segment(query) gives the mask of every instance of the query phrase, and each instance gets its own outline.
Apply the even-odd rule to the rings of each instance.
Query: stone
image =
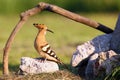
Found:
[[[85,75],[87,80],[93,80],[95,78],[94,75],[94,65],[92,64],[94,64],[96,59],[98,58],[98,54],[97,53],[93,55],[92,55],[89,60],[85,71]]]
[[[117,23],[115,29],[113,33],[113,35],[111,39],[110,46],[111,50],[113,50],[118,53],[120,53],[120,38],[119,40],[120,36],[120,15],[119,15]]]
[[[78,66],[81,61],[91,56],[92,54],[97,53],[103,51],[107,51],[111,48],[109,48],[110,46],[110,42],[112,35],[113,34],[104,34],[106,35],[101,35],[97,37],[90,41],[88,41],[83,44],[78,46],[75,52],[76,53],[73,53],[71,60],[71,65],[74,67]]]
[[[33,59],[35,58],[26,57],[22,57],[21,59],[21,63],[19,67],[20,69],[20,74],[33,74],[46,73],[51,73],[59,70],[59,68],[58,64],[52,61],[43,60],[42,58],[37,58]]]
[[[86,74],[86,78],[89,80],[91,79],[89,78],[94,79],[96,77],[104,76],[110,73],[111,73],[111,72],[115,67],[120,66],[120,55],[116,53],[112,50],[109,51],[96,53],[90,57],[87,67],[85,72]]]
[[[96,66],[95,63],[96,63],[100,64],[96,67],[92,67],[94,68],[94,75],[98,75],[103,74],[99,71],[102,71],[103,68],[105,70],[105,74],[107,74],[111,73],[111,72],[115,67],[120,66],[120,55],[116,53],[112,50],[109,51],[97,53],[99,54],[99,56],[95,61],[94,65]]]

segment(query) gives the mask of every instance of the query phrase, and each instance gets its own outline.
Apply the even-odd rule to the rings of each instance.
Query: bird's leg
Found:
[[[44,61],[46,62],[47,60],[46,56]]]
[[[44,62],[46,58],[41,57],[40,60],[40,62]]]

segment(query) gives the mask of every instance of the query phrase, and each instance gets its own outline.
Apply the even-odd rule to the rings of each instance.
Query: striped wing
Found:
[[[56,58],[60,64],[63,64],[68,70],[68,67],[62,62],[60,60],[56,55],[54,51],[50,49],[52,48],[49,46],[51,45],[47,44],[41,48],[43,52],[44,52],[51,56],[52,57]]]
[[[42,47],[42,51],[55,58],[58,59],[58,58],[55,53],[51,48],[49,44],[46,44],[46,45]]]

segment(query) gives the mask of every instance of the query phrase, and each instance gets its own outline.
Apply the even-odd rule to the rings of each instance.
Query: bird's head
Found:
[[[48,31],[52,33],[54,33],[54,32],[48,29],[46,25],[42,24],[34,23],[33,25],[40,30],[44,30]]]

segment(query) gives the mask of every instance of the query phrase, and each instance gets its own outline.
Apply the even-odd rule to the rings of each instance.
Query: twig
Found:
[[[9,74],[8,65],[8,57],[10,48],[13,41],[15,37],[15,36],[22,26],[27,20],[29,17],[34,15],[37,14],[37,13],[43,11],[41,10],[46,10],[51,11],[66,17],[73,20],[84,24],[90,26],[106,33],[110,33],[114,31],[112,30],[111,29],[100,24],[95,21],[89,19],[76,14],[66,10],[54,5],[49,4],[42,2],[40,2],[37,6],[22,13],[21,13],[19,22],[18,23],[15,27],[11,33],[11,34],[8,39],[4,48],[3,59],[3,74],[7,75]]]

